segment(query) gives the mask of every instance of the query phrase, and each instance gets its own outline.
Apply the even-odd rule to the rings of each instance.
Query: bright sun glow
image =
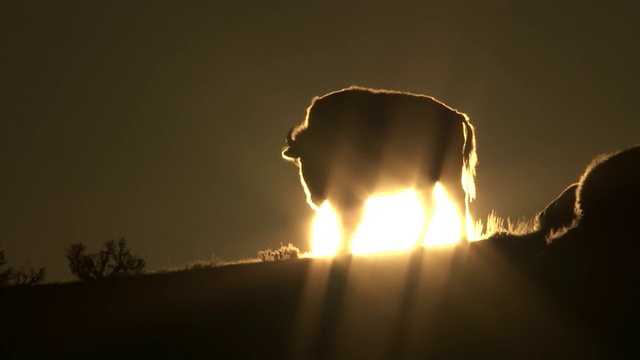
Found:
[[[398,194],[372,197],[366,202],[363,220],[360,225],[352,240],[351,252],[355,254],[362,254],[411,249],[415,246],[423,225],[425,216],[417,195],[413,189]]]
[[[460,216],[455,206],[448,197],[443,187],[440,183],[436,183],[433,193],[436,206],[428,231],[423,243],[424,246],[433,246],[449,244],[454,244],[458,242],[461,236],[460,221]]]
[[[312,252],[313,256],[334,256],[338,249],[340,242],[340,229],[338,219],[335,213],[328,202],[325,202],[320,208],[314,220],[312,228]]]
[[[425,221],[425,213],[422,207],[418,196],[413,189],[392,195],[371,197],[366,203],[363,220],[352,240],[351,252],[355,254],[367,254],[411,249],[416,245]],[[440,183],[437,183],[433,191],[434,202],[436,207],[431,219],[429,228],[425,237],[421,242],[423,246],[433,246],[457,243],[461,237],[460,214]],[[325,202],[317,213],[312,229],[312,251],[314,256],[332,256],[337,252],[340,242],[340,232],[338,218],[328,202]],[[471,223],[468,217],[467,224]]]

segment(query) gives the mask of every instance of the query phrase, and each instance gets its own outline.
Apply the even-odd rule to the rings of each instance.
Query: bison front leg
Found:
[[[340,221],[341,233],[341,242],[338,250],[338,254],[347,254],[351,253],[351,246],[353,237],[358,229],[363,217],[364,211],[364,203],[360,204],[352,204],[340,206],[336,209],[338,213]]]

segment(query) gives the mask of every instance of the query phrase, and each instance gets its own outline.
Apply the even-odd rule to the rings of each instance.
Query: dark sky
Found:
[[[0,7],[0,81],[1,85],[0,142],[0,246],[13,266],[29,261],[36,266],[46,265],[50,280],[70,279],[63,248],[79,240],[95,250],[108,238],[126,237],[134,251],[144,256],[150,270],[217,256],[229,260],[255,256],[256,250],[291,242],[308,251],[307,231],[314,212],[306,205],[294,166],[281,160],[279,153],[289,128],[302,120],[311,97],[354,84],[429,94],[468,114],[476,127],[479,159],[475,216],[484,217],[494,208],[499,215],[515,218],[534,215],[577,177],[593,156],[640,142],[640,37],[639,6],[630,1],[589,2],[579,1],[442,1],[224,1],[6,1]]]

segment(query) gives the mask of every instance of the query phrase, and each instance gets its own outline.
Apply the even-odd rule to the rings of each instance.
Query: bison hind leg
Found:
[[[454,205],[456,209],[459,219],[460,232],[461,240],[465,241],[469,240],[469,236],[473,237],[473,233],[469,234],[467,230],[472,231],[472,229],[467,229],[467,219],[471,220],[470,218],[469,203],[470,199],[464,188],[461,186],[460,181],[456,183],[449,186],[450,187],[445,186],[444,189],[447,194],[449,199]]]
[[[457,214],[460,233],[460,240],[468,240],[470,235],[474,235],[468,233],[467,224],[467,218],[470,218],[469,207],[469,199],[466,192],[462,186],[459,178],[455,177],[454,180],[447,181],[446,179],[441,179],[440,183],[448,201],[454,206]],[[434,211],[436,205],[434,201]],[[455,232],[455,229],[451,230]]]
[[[429,184],[431,185],[422,186],[415,190],[419,200],[424,213],[424,221],[421,230],[417,239],[414,247],[417,248],[421,247],[423,244],[431,223],[436,206],[433,195],[435,184]]]
[[[341,234],[341,239],[338,254],[346,254],[351,253],[351,246],[352,240],[363,219],[364,213],[364,202],[349,202],[349,204],[341,203],[336,204],[335,209],[338,215],[340,224]]]

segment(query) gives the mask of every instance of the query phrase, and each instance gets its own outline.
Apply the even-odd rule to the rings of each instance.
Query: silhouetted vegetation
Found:
[[[217,258],[213,258],[213,259],[209,261],[203,260],[196,261],[185,266],[184,269],[187,270],[194,270],[199,269],[216,267],[221,266],[222,262],[218,259]]]
[[[72,274],[81,280],[87,280],[107,277],[131,275],[136,275],[141,273],[145,266],[145,261],[140,257],[131,254],[129,249],[126,248],[126,238],[120,238],[117,243],[113,240],[109,240],[104,243],[104,248],[96,253],[85,254],[86,246],[81,243],[75,243],[66,248],[66,256]]]
[[[236,260],[225,260],[221,259],[214,255],[213,254],[211,260],[199,260],[183,265],[176,266],[172,266],[165,268],[163,268],[150,272],[161,273],[180,272],[185,271],[205,269],[215,268],[227,266],[232,265],[240,265],[245,264],[258,263],[262,261],[260,258],[255,257],[251,258],[247,258]]]
[[[19,270],[14,272],[13,281],[13,285],[32,285],[40,283],[44,280],[46,276],[46,272],[44,266],[36,270],[30,265],[27,265]]]
[[[211,260],[198,260],[189,264],[182,266],[166,269],[166,271],[177,271],[194,270],[217,267],[225,265],[226,263],[214,255],[213,254]]]
[[[266,250],[258,251],[258,255],[263,262],[269,262],[296,259],[300,257],[300,252],[298,248],[291,244],[285,245],[287,246],[281,244],[281,248],[274,250],[268,249]]]
[[[0,287],[14,285],[33,285],[42,282],[46,276],[46,272],[44,267],[36,270],[30,265],[23,266],[19,271],[8,265],[5,256],[4,251],[0,249]]]
[[[13,270],[11,267],[7,266],[7,262],[5,258],[4,250],[0,250],[0,286],[4,286],[8,285],[9,281],[10,281],[12,276]]]

